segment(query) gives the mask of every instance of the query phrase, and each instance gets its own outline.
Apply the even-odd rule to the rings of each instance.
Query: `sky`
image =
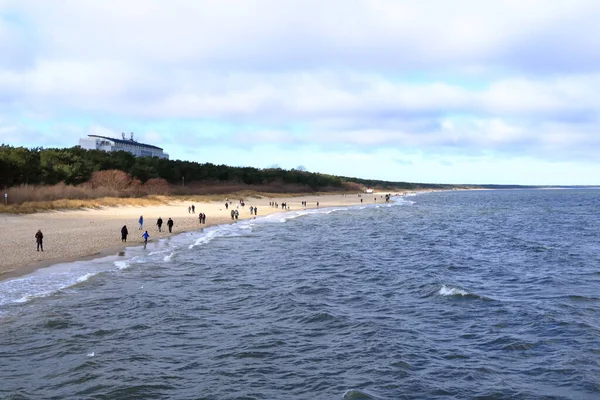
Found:
[[[88,134],[116,137],[133,132],[138,141],[163,147],[172,159],[261,168],[280,167],[345,176],[407,182],[464,184],[600,185],[600,1],[594,0],[283,0],[158,0],[0,0],[0,143],[29,147],[71,147]]]

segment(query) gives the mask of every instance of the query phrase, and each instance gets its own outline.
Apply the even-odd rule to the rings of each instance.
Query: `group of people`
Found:
[[[289,206],[284,202],[280,204],[278,203],[273,201],[274,202],[269,202],[269,205],[276,208],[280,208],[278,207],[281,205],[282,210],[283,209],[289,209]]]
[[[143,231],[142,237],[145,245],[150,237],[150,236],[147,230],[144,231],[144,223],[145,221],[143,215],[140,215],[138,222],[138,230]],[[43,246],[43,238],[44,236],[41,230],[38,230],[35,235],[37,247],[37,251],[44,251]],[[126,243],[129,232],[126,224],[121,229],[121,239],[123,243]],[[175,222],[169,217],[166,223],[169,233],[171,233]],[[199,224],[206,224],[206,213],[199,213],[198,218]],[[235,210],[231,210],[231,216],[232,220],[237,220],[239,217],[239,212],[236,206]],[[156,224],[158,232],[162,232],[163,220],[160,216],[157,220]],[[254,206],[250,206],[249,210],[251,215],[257,215],[258,208]],[[188,206],[188,213],[195,214],[195,205]],[[269,205],[273,207],[279,208],[279,203],[270,200]],[[280,204],[282,209],[289,209],[289,206],[285,202]],[[227,210],[232,202],[226,199],[225,207]],[[239,203],[243,208],[245,205],[244,200],[240,199]],[[302,206],[307,207],[307,202],[302,200]],[[386,195],[386,201],[389,201],[390,195]],[[315,204],[319,207],[319,201]]]
[[[127,242],[127,238],[129,233],[126,224],[121,229],[121,239],[123,243]],[[172,233],[174,222],[172,218],[168,218],[166,223],[169,233]],[[199,213],[198,220],[201,225],[206,223],[206,213]],[[157,220],[156,224],[158,232],[162,232],[163,220],[161,216]],[[138,220],[138,230],[143,230],[144,224],[144,218],[141,214]],[[144,244],[146,244],[150,236],[147,230],[141,235],[144,240]],[[195,205],[192,205],[187,208],[189,213],[195,214]],[[38,251],[41,246],[41,237],[38,242]],[[41,235],[41,231],[37,232]],[[36,234],[36,238],[39,236]]]
[[[127,242],[127,238],[129,234],[128,229],[125,224],[121,229],[121,239],[123,243]],[[158,232],[162,232],[163,219],[160,216],[157,220],[156,224]],[[174,225],[174,221],[169,217],[166,224],[168,228],[169,233],[171,233]],[[138,220],[139,225],[138,230],[143,230],[144,220],[143,214],[141,215]],[[141,235],[145,244],[146,244],[150,236],[147,230]],[[36,236],[37,238],[37,233]]]
[[[171,232],[172,234],[172,228],[174,224],[173,220],[170,217],[167,222],[167,226],[170,234]],[[156,224],[158,228],[158,232],[162,232],[162,227],[163,221],[161,217],[159,217]]]
[[[281,205],[281,208],[289,210],[290,208],[290,206],[286,203],[288,202],[284,202],[280,204],[279,203],[274,201],[270,201],[269,203],[269,207],[270,206],[277,208]],[[307,201],[302,201],[301,204],[303,207],[307,207]],[[319,202],[316,202],[316,206],[319,207]]]

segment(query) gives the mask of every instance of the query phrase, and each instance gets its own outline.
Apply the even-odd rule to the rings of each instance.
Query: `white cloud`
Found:
[[[600,3],[591,0],[521,1],[429,0],[291,1],[187,1],[129,0],[39,2],[28,0],[0,0],[0,135],[0,139],[17,144],[31,141],[32,131],[52,143],[52,136],[61,144],[91,130],[132,131],[149,141],[192,143],[201,141],[204,146],[229,145],[246,149],[272,143],[282,147],[315,146],[329,154],[339,149],[356,156],[389,148],[443,154],[446,160],[452,153],[462,155],[501,154],[505,157],[528,156],[547,160],[592,159],[599,125],[600,91],[600,31]],[[157,121],[170,121],[170,128],[156,127]],[[309,165],[303,159],[291,163]],[[229,129],[218,130],[219,123]]]
[[[19,15],[22,22],[36,29],[21,33],[22,41],[33,34],[35,42],[43,40],[39,53],[44,58],[61,58],[87,60],[137,60],[141,63],[156,65],[193,65],[200,68],[253,69],[323,67],[359,66],[382,68],[420,68],[435,69],[434,62],[459,69],[476,66],[523,66],[525,60],[510,58],[526,56],[526,50],[551,55],[552,46],[569,51],[569,56],[586,60],[599,57],[587,50],[599,40],[596,16],[600,10],[600,3],[591,0],[521,1],[484,2],[472,0],[436,1],[361,0],[350,3],[342,0],[322,1],[237,1],[225,0],[197,1],[117,0],[44,2],[21,0],[7,2],[3,8]],[[556,34],[559,40],[549,44],[542,39],[549,34]]]

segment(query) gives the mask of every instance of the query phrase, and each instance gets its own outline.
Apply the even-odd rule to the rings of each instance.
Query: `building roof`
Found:
[[[95,135],[88,135],[88,137],[99,138],[108,140],[112,141],[116,143],[127,144],[132,144],[144,147],[149,148],[160,150],[162,151],[163,149],[157,146],[146,144],[132,140],[133,139],[120,139],[103,136]]]

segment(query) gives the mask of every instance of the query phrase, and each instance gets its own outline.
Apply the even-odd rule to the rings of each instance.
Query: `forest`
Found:
[[[279,168],[261,169],[250,167],[236,167],[178,160],[161,159],[154,157],[136,157],[126,152],[108,152],[82,149],[78,146],[70,148],[36,148],[14,147],[2,144],[0,148],[0,187],[8,188],[20,185],[53,185],[63,182],[67,185],[80,185],[91,180],[95,171],[118,170],[128,173],[143,184],[151,179],[163,179],[171,185],[184,185],[196,182],[220,182],[239,183],[249,185],[261,185],[277,182],[302,186],[312,191],[327,189],[343,188],[344,183],[353,183],[370,187],[389,189],[446,188],[451,185],[418,184],[405,182],[392,182],[336,176],[292,169],[288,170]]]

